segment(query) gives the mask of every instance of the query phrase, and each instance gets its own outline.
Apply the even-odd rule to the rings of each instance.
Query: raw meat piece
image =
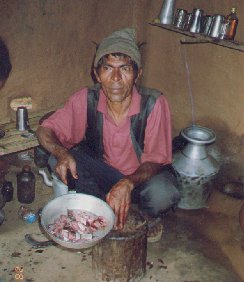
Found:
[[[49,232],[56,237],[67,242],[80,242],[83,240],[87,241],[88,240],[92,240],[94,237],[94,233],[98,232],[106,227],[106,219],[102,216],[98,216],[90,212],[82,210],[74,209],[75,210],[67,209],[67,215],[62,214],[56,219],[55,219],[53,224],[49,224],[48,227]]]

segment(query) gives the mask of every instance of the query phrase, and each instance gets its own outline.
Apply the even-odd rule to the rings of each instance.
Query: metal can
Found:
[[[224,39],[228,29],[229,24],[226,20],[225,22],[223,22],[220,29],[219,36],[218,38],[220,39]]]
[[[213,18],[213,20],[210,31],[209,36],[214,38],[218,38],[220,34],[221,27],[224,20],[224,16],[222,15],[215,15]]]
[[[181,29],[183,26],[184,21],[187,14],[187,11],[183,9],[177,9],[175,14],[174,19],[173,25],[176,27]]]
[[[213,17],[209,15],[205,15],[207,16],[204,16],[202,23],[201,29],[201,33],[207,36],[208,35],[209,35],[210,30],[213,19]]]
[[[29,127],[28,112],[27,108],[23,107],[18,107],[16,113],[16,129],[20,131],[23,131],[29,129]]]
[[[186,31],[188,31],[190,27],[193,15],[193,13],[187,13],[187,15],[186,15],[182,25],[182,29]]]
[[[200,32],[201,22],[203,14],[203,10],[196,8],[197,9],[193,9],[193,14],[191,22],[189,29],[190,32],[194,33],[198,33]]]
[[[175,5],[175,0],[164,0],[161,11],[160,12],[159,17],[160,21],[162,24],[166,24],[171,25],[173,22],[174,11]]]

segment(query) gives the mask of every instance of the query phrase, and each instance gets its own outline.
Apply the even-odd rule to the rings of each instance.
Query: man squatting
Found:
[[[94,59],[93,70],[97,83],[89,88],[83,88],[70,97],[63,108],[59,109],[42,123],[37,130],[37,135],[42,146],[51,153],[49,164],[56,172],[62,181],[67,185],[67,171],[69,171],[75,180],[76,192],[87,193],[103,199],[109,204],[114,211],[116,217],[115,228],[123,229],[131,203],[136,203],[145,215],[151,218],[159,218],[161,213],[176,204],[179,199],[179,193],[177,189],[177,183],[171,166],[172,156],[171,124],[169,107],[166,99],[159,91],[135,86],[142,73],[141,56],[136,40],[134,29],[127,28],[115,32],[102,40],[97,49]],[[159,238],[162,233],[162,223],[157,220]]]

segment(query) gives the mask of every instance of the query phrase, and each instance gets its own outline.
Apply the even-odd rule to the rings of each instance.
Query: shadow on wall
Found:
[[[231,180],[235,180],[243,176],[244,166],[243,162],[244,156],[244,134],[240,135],[236,135],[226,123],[219,119],[214,118],[208,119],[210,118],[204,118],[201,123],[214,130],[216,134],[216,142],[212,145],[209,146],[209,150],[208,152],[220,162],[221,166],[220,170],[216,179],[220,184]]]

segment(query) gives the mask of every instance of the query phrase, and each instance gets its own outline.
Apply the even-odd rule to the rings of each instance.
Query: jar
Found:
[[[32,173],[31,168],[29,165],[25,165],[22,170],[18,175],[17,173],[17,197],[19,202],[22,203],[29,204],[33,202],[35,198],[35,176],[33,172]]]
[[[12,182],[8,181],[4,181],[3,184],[2,188],[2,192],[1,192],[7,203],[8,202],[9,202],[13,200],[13,187]]]
[[[212,182],[219,170],[220,166],[216,159],[209,155],[207,151],[206,146],[215,142],[216,137],[214,132],[208,128],[195,125],[181,130],[181,135],[187,142],[184,148],[180,151],[173,153],[173,162],[172,164],[176,172],[179,185],[179,190],[181,195],[181,199],[178,203],[178,207],[184,209],[199,209],[207,206],[207,201],[213,189],[213,182]]]

